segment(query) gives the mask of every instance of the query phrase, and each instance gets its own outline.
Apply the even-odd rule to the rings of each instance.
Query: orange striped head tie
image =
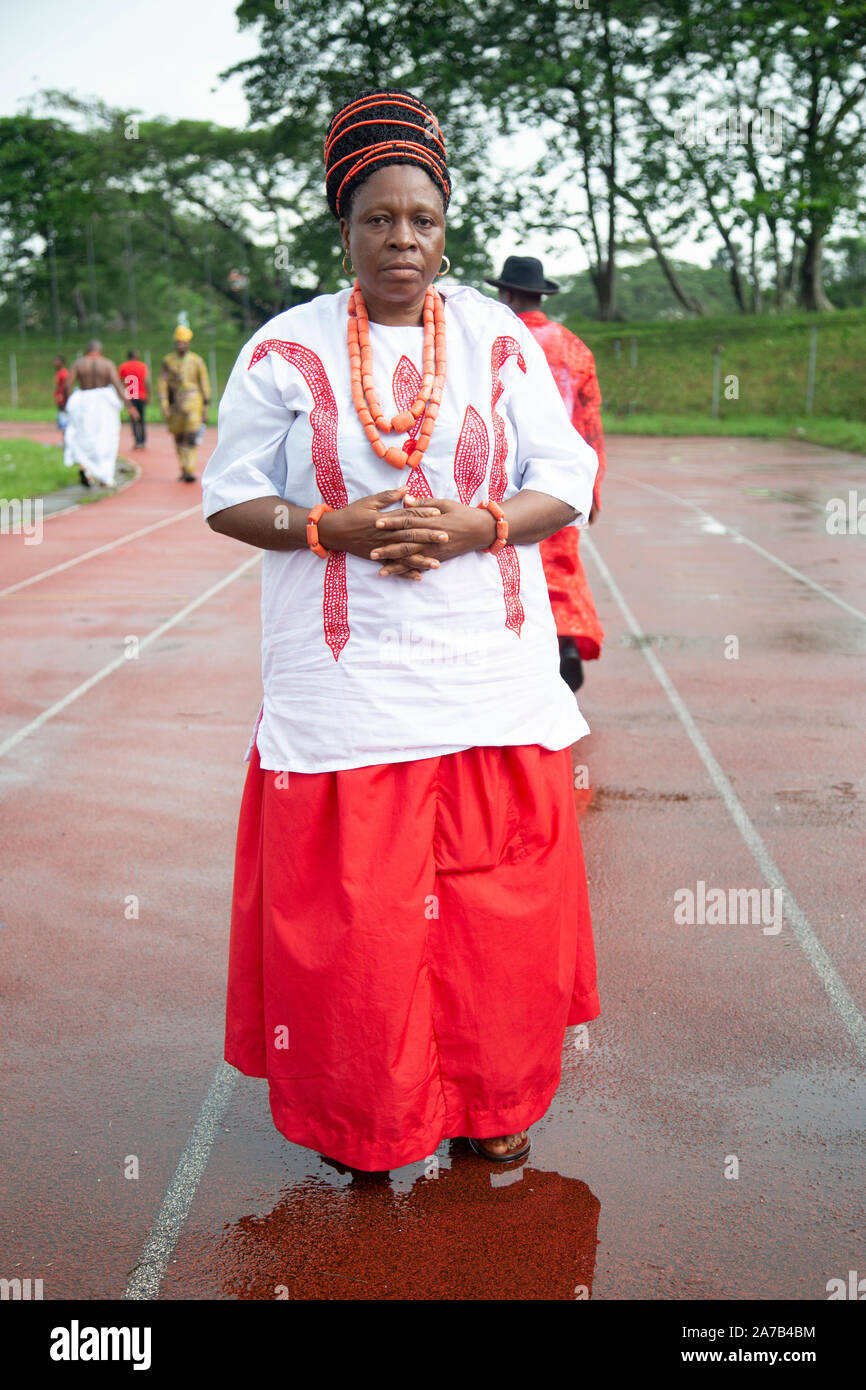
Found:
[[[369,109],[386,104],[402,107],[421,118],[421,127],[427,131],[440,144],[444,155],[445,148],[442,142],[442,133],[438,123],[432,113],[420,103],[411,98],[407,100],[403,94],[383,93],[360,98],[343,109],[336,118],[326,138],[324,149],[324,158],[326,162],[335,139],[340,137],[347,132],[339,129],[349,117]],[[380,117],[379,123],[394,123]],[[436,135],[432,133],[435,129]]]
[[[437,160],[434,154],[425,147],[414,142],[406,141],[390,141],[358,151],[360,157],[357,163],[351,167],[339,186],[336,195],[336,204],[339,212],[343,187],[357,174],[372,165],[379,163],[385,154],[410,154],[414,160],[427,166],[442,189],[447,200],[450,190],[441,162]]]
[[[381,126],[383,122],[381,117],[377,119],[356,122],[342,130],[336,138],[340,139],[351,131],[366,126],[376,125]],[[390,126],[398,126],[419,131],[424,129],[415,122],[391,119],[386,122]],[[437,137],[428,131],[428,135],[442,151],[442,158],[445,159],[446,155],[444,143]],[[352,155],[344,157],[329,166],[329,173],[347,158]],[[326,148],[326,160],[334,142]]]
[[[332,120],[324,143],[325,181],[329,205],[336,218],[342,216],[357,187],[378,168],[394,162],[414,164],[426,171],[440,189],[446,210],[451,196],[451,180],[447,163],[447,152],[438,121],[426,105],[412,94],[396,91],[365,92],[339,110]]]

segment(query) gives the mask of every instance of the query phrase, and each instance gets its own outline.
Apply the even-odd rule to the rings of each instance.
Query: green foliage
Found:
[[[273,131],[236,131],[204,122],[148,121],[53,92],[46,101],[58,114],[50,119],[28,115],[0,120],[0,220],[3,226],[1,275],[6,294],[0,324],[7,329],[21,322],[36,332],[52,326],[57,337],[77,331],[130,331],[136,323],[145,327],[185,310],[198,326],[215,326],[227,318],[253,326],[318,287],[311,271],[287,254],[287,222],[296,219],[291,162],[275,151]],[[247,285],[233,284],[232,271],[245,272]],[[53,302],[52,271],[56,269],[57,301]]]
[[[568,326],[585,340],[595,355],[604,402],[605,420],[650,414],[685,416],[711,413],[715,348],[721,346],[720,420],[728,422],[759,416],[793,418],[805,414],[810,333],[815,324],[814,316],[803,311],[751,318],[736,315],[666,324],[640,323],[618,325],[569,320]],[[866,354],[866,310],[841,311],[820,321],[817,343],[814,416],[866,422],[866,396],[861,385]],[[725,395],[727,377],[737,378],[727,388],[738,393],[736,400]]]
[[[576,261],[590,268],[571,282],[569,308],[609,321],[671,313],[716,314],[733,304],[743,314],[800,303],[814,309],[864,302],[866,269],[831,261],[829,278],[822,267],[823,242],[852,236],[862,199],[866,130],[866,9],[850,0],[672,0],[665,5],[609,0],[446,0],[241,0],[238,24],[258,34],[260,51],[237,66],[251,105],[251,124],[241,131],[205,121],[155,119],[53,91],[20,116],[0,118],[0,331],[53,332],[59,342],[91,332],[153,332],[182,311],[209,340],[249,331],[282,308],[344,284],[337,231],[323,198],[322,143],[328,119],[338,105],[365,87],[400,84],[430,102],[443,124],[455,175],[447,248],[457,276],[477,283],[491,268],[487,250],[491,238],[507,230],[518,246],[528,230],[571,234]],[[707,125],[767,106],[782,118],[780,147],[769,147],[753,123],[745,139],[710,140],[696,128],[699,102]],[[711,236],[723,245],[711,276],[670,258],[672,245]],[[637,244],[654,255],[659,271],[619,264]]]
[[[655,319],[678,320],[688,317],[686,310],[674,300],[656,258],[650,257],[638,263],[619,267],[617,273],[617,290],[618,322]],[[718,266],[706,268],[678,260],[673,262],[681,283],[690,295],[701,300],[708,314],[727,314],[737,312],[728,273]],[[577,276],[561,278],[562,292],[545,303],[545,312],[559,321],[571,320],[576,316],[586,319],[595,319],[597,315],[597,300],[590,273],[586,271]]]

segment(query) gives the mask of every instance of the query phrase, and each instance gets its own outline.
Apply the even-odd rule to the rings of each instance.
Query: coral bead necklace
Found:
[[[419,467],[431,436],[441,401],[446,377],[446,352],[444,302],[432,285],[426,291],[423,313],[424,330],[422,383],[417,398],[409,409],[399,412],[390,420],[385,417],[373,381],[373,362],[368,313],[359,283],[356,279],[348,301],[348,329],[347,333],[353,403],[365,433],[375,453],[386,462],[398,469]],[[419,418],[422,422],[412,450],[412,440],[406,440],[403,448],[387,447],[380,435],[412,430]]]

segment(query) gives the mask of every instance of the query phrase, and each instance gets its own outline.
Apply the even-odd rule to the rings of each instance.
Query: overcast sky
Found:
[[[233,0],[77,0],[0,0],[0,114],[18,113],[26,99],[43,89],[55,88],[84,97],[97,96],[112,106],[137,109],[145,116],[210,120],[220,124],[244,126],[249,115],[239,79],[219,83],[218,73],[258,50],[256,30],[238,31]],[[551,240],[538,233],[528,233],[517,248],[510,236],[491,243],[491,258],[497,270],[505,256],[515,250],[543,258],[547,275],[575,273],[587,264],[573,236],[563,234]],[[709,251],[685,246],[676,252],[709,263]]]
[[[83,96],[97,96],[114,106],[137,107],[146,115],[212,120],[221,124],[244,125],[248,112],[239,81],[218,83],[218,72],[258,50],[254,29],[239,33],[231,0],[77,0],[0,0],[2,51],[0,58],[0,111],[7,116],[21,109],[21,100],[44,88],[70,89]]]

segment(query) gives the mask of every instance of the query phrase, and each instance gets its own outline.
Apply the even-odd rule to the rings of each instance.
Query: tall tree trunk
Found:
[[[744,282],[740,267],[738,250],[735,244],[729,236],[723,235],[724,240],[730,263],[729,275],[733,294],[740,312],[744,313],[748,312]]]
[[[618,149],[618,124],[616,70],[611,44],[609,4],[605,4],[603,10],[603,44],[605,67],[605,87],[608,110],[608,129],[609,135],[608,158],[604,171],[607,184],[608,198],[608,230],[606,262],[604,268],[605,299],[602,316],[605,321],[614,320],[616,313],[615,303],[617,194],[616,183],[616,164]]]
[[[611,259],[595,268],[593,279],[595,285],[599,309],[599,319],[604,322],[614,320],[616,316],[615,301],[615,264]]]
[[[612,272],[612,268],[608,262],[603,261],[599,263],[591,261],[589,265],[589,273],[597,301],[599,321],[611,321],[615,317],[614,294],[614,284]]]
[[[740,312],[748,313],[744,280],[740,266],[739,250],[728,228],[723,221],[715,204],[705,168],[690,154],[690,162],[697,173],[705,192],[707,209],[717,231],[722,239],[728,254],[730,266],[730,280],[734,297]]]
[[[757,217],[753,217],[752,224],[750,255],[751,294],[751,313],[758,314],[762,309],[762,295],[758,271],[757,248],[757,235],[758,221]]]
[[[823,251],[823,232],[812,227],[805,237],[803,261],[800,273],[800,306],[808,311],[823,312],[834,310],[834,306],[828,298],[824,290],[822,257]]]
[[[652,227],[644,204],[633,195],[629,195],[624,189],[617,187],[616,191],[633,209],[646,234],[661,269],[675,297],[686,310],[700,316],[704,314],[703,304],[688,293],[682,285],[674,268],[668,259]]]
[[[72,289],[71,295],[78,328],[86,326],[88,319],[88,314],[80,288],[76,284]]]
[[[777,218],[765,219],[770,230],[773,254],[774,276],[774,287],[775,307],[780,310],[784,308],[786,300],[786,293],[784,267],[778,233]]]
[[[802,180],[814,208],[817,194],[821,194],[824,174],[823,157],[819,139],[822,104],[821,82],[822,76],[819,52],[813,45],[808,52],[807,68],[810,74],[810,98],[802,172]],[[803,237],[803,255],[799,278],[799,305],[810,311],[827,311],[833,308],[824,291],[822,262],[823,242],[826,226],[816,222],[813,214]]]
[[[786,269],[784,288],[784,307],[789,307],[794,299],[800,276],[801,238],[799,227],[794,226],[792,230],[792,238],[791,257]]]
[[[704,310],[702,303],[687,292],[682,285],[673,266],[668,259],[653,233],[647,226],[648,237],[661,269],[675,297],[686,310],[699,316],[703,316]]]

